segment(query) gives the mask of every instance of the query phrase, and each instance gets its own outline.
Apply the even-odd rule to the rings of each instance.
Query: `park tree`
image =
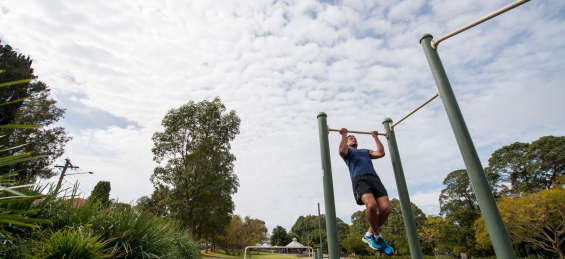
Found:
[[[165,186],[158,186],[153,192],[150,196],[143,196],[138,199],[136,203],[135,208],[143,211],[149,212],[155,215],[162,216],[166,215],[167,211],[167,208],[165,204],[165,200],[167,196],[168,192],[168,188]]]
[[[524,143],[516,142],[507,146],[502,147],[494,152],[489,160],[489,170],[496,174],[505,182],[509,182],[513,193],[531,192],[531,193],[546,189],[552,188],[555,184],[557,177],[565,175],[565,137],[545,136],[531,143]]]
[[[205,239],[205,243],[208,244],[210,241],[211,245],[212,251],[215,251],[215,245],[217,236],[225,235],[227,230],[226,229],[229,224],[231,219],[231,215],[224,213],[226,212],[218,211],[218,213],[212,214],[210,218],[206,222],[203,226]],[[208,252],[208,246],[206,246],[206,252]],[[233,207],[229,210],[233,211]]]
[[[233,203],[231,195],[217,193],[207,195],[214,202],[210,202],[208,207],[198,209],[195,214],[195,218],[198,223],[195,229],[197,236],[197,241],[204,237],[207,244],[211,239],[213,244],[216,236],[225,234],[225,230],[231,220],[231,215],[236,205]]]
[[[338,236],[338,241],[340,241],[347,237],[348,236],[350,231],[349,229],[349,225],[347,224],[342,220],[338,217],[336,217],[337,232]]]
[[[244,242],[240,238],[243,234],[243,227],[244,223],[242,218],[238,215],[233,215],[231,219],[229,224],[224,232],[226,234],[218,236],[216,240],[220,247],[224,250],[227,255],[231,255],[238,256],[241,252],[241,251],[245,246]]]
[[[298,236],[297,239],[298,243],[306,244],[312,231],[319,229],[318,217],[313,215],[309,215],[305,216],[300,216],[292,227],[290,232]],[[326,217],[322,216],[321,223],[322,230],[325,230],[325,218]]]
[[[565,137],[546,136],[530,144],[517,142],[499,149],[494,152],[489,160],[489,166],[484,170],[493,194],[499,201],[512,197],[520,197],[529,193],[531,194],[554,187],[558,183],[557,179],[564,175]],[[485,254],[494,254],[486,230],[486,226],[475,223],[482,221],[476,197],[466,170],[456,170],[448,175],[444,181],[445,188],[441,193],[440,198],[441,214],[445,216],[441,231],[440,243],[438,243],[437,250],[441,252],[449,251],[457,254],[463,252],[474,255]],[[518,249],[528,248],[515,239]],[[507,182],[511,188],[506,187]]]
[[[491,254],[493,249],[482,250],[478,250],[475,233],[475,222],[480,216],[480,212],[477,198],[467,171],[463,169],[450,172],[443,182],[445,187],[441,192],[439,199],[440,203],[440,214],[445,216],[441,233],[441,244],[437,245],[437,250],[443,252],[449,251],[456,254],[465,253],[477,256],[483,253]],[[491,190],[496,199],[504,194],[504,186],[501,184],[502,178],[490,168],[485,168],[485,174]]]
[[[253,219],[248,216],[244,218],[238,215],[233,215],[231,220],[225,232],[226,234],[218,237],[217,242],[226,252],[228,254],[235,256],[239,256],[245,247],[254,245],[264,239],[268,230],[265,225],[264,221],[257,219]]]
[[[352,224],[350,227],[350,234],[358,234],[363,235],[366,233],[370,226],[366,219],[366,210],[358,211],[357,211],[352,214],[351,219]]]
[[[291,242],[291,239],[287,236],[287,232],[285,228],[281,226],[277,225],[273,230],[271,235],[270,242],[272,246],[285,246]]]
[[[389,245],[394,248],[394,253],[398,255],[402,255],[410,253],[404,220],[402,216],[402,212],[401,205],[399,200],[395,198],[391,200],[391,213],[390,213],[386,223],[382,226],[381,225],[380,231],[386,240]],[[415,204],[411,203],[412,211],[416,222],[416,226],[418,227],[426,222],[426,215]]]
[[[361,242],[362,239],[364,234],[354,233],[352,232],[344,239],[340,242],[340,249],[344,252],[348,254],[352,254],[354,253],[357,255],[368,255],[369,253],[368,247],[365,243]]]
[[[90,201],[97,202],[106,203],[109,201],[109,197],[111,189],[111,186],[109,181],[99,181],[95,186],[93,189],[89,198]]]
[[[501,215],[512,240],[515,242],[523,242],[530,243],[544,250],[558,255],[560,259],[565,259],[565,254],[563,249],[565,244],[565,189],[559,185],[553,188],[542,190],[536,193],[525,193],[520,197],[514,197],[508,196],[500,199],[498,205]],[[489,237],[484,222],[481,218],[476,221],[477,229],[477,238],[482,246],[491,246]]]
[[[196,103],[191,101],[177,109],[171,109],[164,117],[162,123],[164,131],[155,133],[152,138],[154,145],[152,151],[154,155],[154,160],[165,165],[156,167],[151,179],[154,185],[163,185],[169,187],[169,193],[166,202],[172,216],[186,224],[189,233],[193,234],[195,226],[200,226],[201,222],[195,221],[212,215],[213,211],[221,211],[210,208],[210,204],[217,202],[230,202],[224,197],[233,195],[239,186],[238,178],[233,172],[234,155],[230,153],[230,143],[239,132],[240,119],[233,110],[228,112],[218,96],[211,101],[206,100]],[[222,195],[223,199],[216,199],[218,194]],[[222,209],[222,213],[232,213]],[[230,207],[229,203],[226,207]]]
[[[0,45],[0,69],[5,71],[0,74],[0,83],[4,83],[26,79],[36,79],[33,68],[31,68],[32,62],[31,57],[15,52],[10,45]],[[45,90],[43,86],[37,82],[5,86],[0,88],[0,103],[4,104],[5,103],[24,98],[29,98],[33,94],[37,94]],[[23,104],[21,101],[7,105],[0,106],[0,125],[7,125],[13,121],[18,110]]]
[[[309,240],[312,240],[313,244],[319,244],[319,224],[318,216],[312,215],[305,216],[300,216],[295,223],[289,232],[296,234],[298,242],[304,244],[308,244]],[[344,221],[339,218],[336,218],[336,224],[337,228],[338,240],[339,241],[346,238],[349,233],[349,227]],[[326,232],[326,224],[325,215],[321,215],[321,230]]]
[[[51,98],[49,86],[40,81],[33,81],[28,83],[0,87],[0,104],[25,98],[30,98],[23,101],[0,106],[0,125],[14,124],[41,125],[40,129],[0,129],[0,146],[13,147],[24,145],[21,148],[5,151],[5,155],[13,155],[30,152],[35,155],[43,155],[42,157],[0,168],[2,172],[17,171],[20,180],[27,179],[32,182],[37,177],[49,178],[57,174],[52,165],[56,159],[63,155],[65,145],[71,139],[63,127],[56,127],[52,125],[64,117],[64,109],[58,108],[55,100]],[[0,69],[5,71],[0,74],[0,83],[3,83],[25,79],[37,79],[33,72],[31,57],[16,52],[8,45],[0,45]]]
[[[436,251],[436,248],[441,236],[441,228],[444,223],[443,218],[439,216],[429,215],[425,223],[420,226],[418,234],[419,234],[419,239],[423,242],[428,245],[436,258],[438,258]]]
[[[476,246],[474,223],[479,216],[479,211],[478,202],[466,169],[460,169],[452,172],[448,174],[443,183],[446,187],[442,190],[439,198],[440,204],[440,214],[446,216],[445,223],[442,229],[442,241],[446,250],[451,251],[456,254],[463,253],[477,255],[475,250]]]
[[[441,208],[440,213],[457,221],[458,224],[462,226],[472,226],[477,217],[479,212],[478,202],[466,169],[462,169],[451,172],[445,179],[443,183],[446,187],[441,192],[439,199]]]
[[[312,230],[308,236],[308,239],[306,243],[303,243],[304,245],[312,247],[317,247],[321,245],[324,252],[328,252],[328,239],[326,230],[322,230],[321,232],[317,230]],[[338,239],[340,243],[344,238],[340,239]],[[320,233],[321,235],[322,240],[320,243]]]
[[[155,215],[155,211],[154,208],[156,208],[156,202],[150,197],[152,196],[143,196],[139,198],[138,198],[134,207],[134,208],[142,211],[154,213]]]
[[[477,199],[470,179],[466,169],[462,169],[451,172],[444,180],[443,183],[446,187],[442,190],[439,198],[441,210],[441,213],[449,216],[460,213],[466,213],[463,211],[469,211],[476,212],[479,208]],[[499,185],[500,179],[498,175],[487,169],[485,173],[491,189],[495,193],[495,197],[499,197],[497,190],[499,190]]]

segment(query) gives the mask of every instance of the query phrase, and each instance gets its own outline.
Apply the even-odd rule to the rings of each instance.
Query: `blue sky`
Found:
[[[383,130],[381,122],[387,117],[397,120],[434,94],[436,87],[419,41],[422,34],[431,33],[437,38],[510,3],[506,0],[450,1],[446,0],[326,1],[107,1],[85,2],[45,0],[0,1],[0,40],[33,58],[36,75],[51,87],[53,95],[68,115],[60,122],[74,138],[67,146],[65,155],[85,171],[94,171],[94,175],[68,176],[68,182],[78,181],[87,194],[98,180],[111,181],[112,197],[128,203],[153,191],[149,178],[156,164],[152,160],[152,133],[162,130],[160,122],[167,111],[191,101],[199,101],[219,96],[230,110],[235,110],[242,120],[241,129],[232,146],[236,158],[235,169],[241,185],[235,197],[236,213],[264,220],[271,231],[277,224],[289,229],[300,215],[317,214],[317,202],[324,207],[316,115],[322,111],[328,113],[328,124],[333,128],[347,127],[353,130]],[[492,151],[517,141],[530,142],[547,135],[565,135],[564,73],[565,65],[565,2],[556,0],[531,2],[441,43],[438,49],[484,167]],[[465,167],[441,102],[437,99],[397,126],[395,131],[412,201],[427,214],[438,214],[442,181],[448,173]],[[354,202],[347,168],[337,153],[339,135],[333,132],[330,136],[337,216],[349,223],[352,213],[360,209]],[[389,156],[373,162],[392,199],[397,195]],[[358,136],[361,148],[374,148],[370,136]]]

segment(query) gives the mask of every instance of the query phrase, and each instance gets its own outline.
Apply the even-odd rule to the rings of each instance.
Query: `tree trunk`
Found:
[[[215,246],[216,246],[214,238],[216,236],[212,235],[211,242],[211,251],[216,251]]]
[[[438,257],[432,245],[430,244],[432,243],[429,243],[430,247],[431,247],[432,251],[433,252],[436,259],[438,259]]]
[[[206,241],[205,245],[206,249],[205,248],[205,253],[208,253],[208,243],[209,245],[208,240],[208,235],[206,235]]]
[[[203,232],[202,227],[203,223],[201,222],[200,221],[198,235],[197,240],[201,240],[202,234]]]
[[[192,238],[193,234],[193,220],[191,215],[189,213],[188,217],[187,226],[188,224],[188,229],[187,231],[188,233]]]
[[[554,166],[553,171],[551,178],[551,188],[554,188],[555,186],[557,172],[557,168],[556,167],[558,166]]]

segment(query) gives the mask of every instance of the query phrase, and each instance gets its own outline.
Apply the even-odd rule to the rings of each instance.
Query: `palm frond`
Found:
[[[12,101],[0,104],[0,106],[2,106],[15,103],[24,101],[24,100],[32,98],[30,97],[26,97],[24,98],[23,98]]]
[[[13,85],[17,84],[21,84],[30,82],[34,79],[22,79],[24,80],[10,81],[12,82],[1,83],[0,86],[1,87]]]
[[[0,129],[36,129],[42,127],[39,125],[0,125]]]

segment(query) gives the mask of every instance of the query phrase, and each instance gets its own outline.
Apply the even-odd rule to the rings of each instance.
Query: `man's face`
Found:
[[[354,148],[357,148],[358,144],[356,138],[353,136],[348,136],[347,146]]]

